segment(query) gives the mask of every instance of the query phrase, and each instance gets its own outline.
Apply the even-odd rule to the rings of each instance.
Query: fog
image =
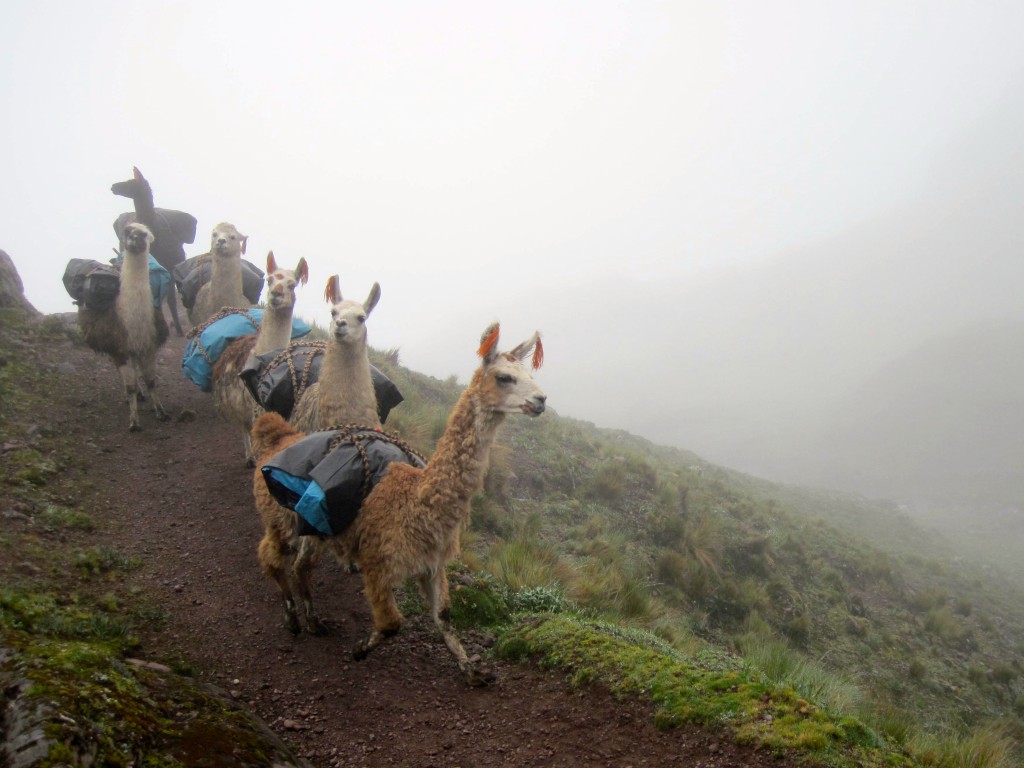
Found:
[[[213,225],[229,220],[250,236],[247,257],[260,265],[271,248],[281,264],[307,258],[313,277],[300,298],[299,315],[324,322],[323,283],[338,272],[344,294],[362,299],[376,279],[384,290],[369,331],[373,346],[400,349],[402,362],[429,375],[467,379],[480,330],[497,318],[510,344],[540,328],[548,355],[540,379],[556,412],[694,451],[712,461],[773,479],[833,486],[904,499],[956,497],[1020,509],[1024,496],[1023,260],[1024,6],[1014,2],[836,3],[683,2],[287,4],[211,2],[79,4],[14,0],[1,7],[0,242],[20,270],[29,300],[44,313],[73,310],[59,280],[69,257],[107,259],[115,242],[111,223],[129,202],[108,192],[137,165],[151,182],[157,206],[187,210],[201,222],[190,256],[203,252]]]

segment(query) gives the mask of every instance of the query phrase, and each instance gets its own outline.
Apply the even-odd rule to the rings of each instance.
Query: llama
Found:
[[[151,400],[156,418],[165,421],[168,417],[156,395],[155,388],[156,351],[168,338],[168,327],[160,308],[154,307],[150,288],[148,258],[153,236],[148,228],[138,223],[129,223],[124,230],[125,257],[121,268],[120,289],[114,304],[105,310],[89,310],[80,305],[78,312],[78,320],[86,344],[94,350],[111,356],[121,375],[130,410],[129,431],[140,430],[138,407],[140,393]]]
[[[338,536],[327,538],[325,543],[336,552],[353,559],[363,574],[365,595],[373,613],[373,632],[353,648],[353,659],[361,660],[385,639],[399,631],[403,620],[393,590],[407,578],[414,576],[429,606],[431,615],[469,685],[484,685],[494,680],[493,672],[474,658],[468,657],[450,622],[450,605],[446,566],[459,552],[461,529],[469,523],[472,496],[481,490],[497,428],[509,412],[537,416],[545,410],[546,398],[523,361],[532,354],[532,368],[538,369],[544,357],[538,333],[505,354],[497,351],[499,331],[496,323],[484,332],[478,352],[483,361],[449,416],[446,429],[426,467],[419,468],[397,462],[390,464],[382,479],[368,495],[353,523]],[[254,496],[266,530],[257,552],[263,571],[276,580],[283,594],[288,627],[293,633],[300,630],[297,607],[301,603],[309,630],[321,634],[324,627],[313,611],[310,591],[311,571],[319,554],[296,547],[297,515],[275,503],[259,469],[254,476]],[[258,417],[251,433],[260,465],[304,436],[273,412]]]
[[[241,256],[245,253],[247,236],[240,233],[234,225],[227,223],[220,223],[212,230],[210,255],[212,270],[210,281],[201,287],[192,306],[188,312],[190,322],[196,327],[211,317],[224,307],[246,308],[251,306],[243,291]]]
[[[356,424],[370,428],[381,428],[368,356],[366,321],[379,300],[381,293],[379,283],[374,283],[367,298],[363,303],[343,299],[340,289],[338,276],[334,275],[328,281],[324,295],[331,308],[331,319],[328,329],[330,340],[325,350],[318,379],[303,392],[294,407],[290,420],[297,430],[305,432],[317,431],[344,424]]]
[[[258,355],[287,346],[292,336],[292,317],[296,298],[295,293],[297,285],[308,283],[308,265],[302,257],[294,269],[281,268],[277,265],[273,252],[267,255],[267,306],[258,333],[244,336],[231,342],[217,360],[213,368],[212,390],[215,407],[220,416],[242,428],[246,463],[250,467],[255,466],[250,434],[253,421],[262,410],[249,393],[238,374],[252,355]]]
[[[197,222],[196,218],[182,211],[155,207],[153,193],[150,185],[136,166],[133,170],[133,179],[115,183],[110,187],[113,194],[131,199],[134,204],[134,212],[121,213],[114,223],[114,230],[119,240],[119,253],[124,250],[123,234],[128,223],[137,222],[145,225],[151,230],[155,239],[151,247],[152,254],[158,263],[169,271],[185,260],[184,244],[191,244],[195,241]],[[175,287],[172,282],[165,299],[178,336],[183,336],[178,310]]]

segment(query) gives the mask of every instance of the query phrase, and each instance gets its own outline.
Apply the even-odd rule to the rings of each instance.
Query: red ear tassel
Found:
[[[482,358],[486,357],[498,342],[500,326],[496,323],[482,340],[477,352],[478,356]]]
[[[541,340],[538,338],[535,347],[532,359],[532,366],[533,370],[537,370],[543,365],[544,357],[544,352]]]
[[[334,297],[341,292],[337,284],[339,276],[335,275],[330,277],[327,283],[324,295],[327,303],[332,304],[336,303]]]

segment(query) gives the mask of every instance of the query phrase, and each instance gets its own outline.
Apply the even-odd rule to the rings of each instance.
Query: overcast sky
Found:
[[[346,297],[364,298],[375,279],[383,290],[369,330],[374,347],[400,347],[403,363],[430,375],[468,377],[479,331],[498,318],[511,345],[538,328],[545,334],[547,365],[539,376],[556,411],[730,460],[729,444],[754,440],[758,408],[785,407],[777,394],[811,377],[827,388],[829,375],[854,377],[926,336],[931,314],[857,337],[873,305],[872,286],[886,290],[885,258],[859,249],[897,240],[903,253],[961,215],[959,178],[987,186],[1005,148],[1019,171],[1021,132],[999,127],[1019,114],[1024,72],[1024,2],[857,2],[556,2],[308,3],[7,0],[0,8],[0,242],[20,271],[29,301],[45,313],[74,309],[59,280],[69,257],[107,259],[115,242],[111,221],[131,204],[108,191],[137,165],[151,182],[157,206],[187,210],[199,219],[199,234],[188,255],[205,252],[213,225],[228,220],[250,236],[247,257],[261,266],[270,248],[284,265],[305,256],[312,270],[298,313],[324,323],[323,285],[336,272]],[[1020,300],[994,306],[985,291],[1024,276],[1020,263],[1020,209],[1010,206],[987,222],[1001,248],[997,281],[978,285],[966,323],[988,315],[1019,317]],[[956,284],[973,255],[957,249],[944,256],[943,285]],[[805,342],[810,327],[866,352],[837,363],[835,342]],[[818,356],[796,362],[792,348],[811,345]],[[943,323],[960,322],[947,305]]]

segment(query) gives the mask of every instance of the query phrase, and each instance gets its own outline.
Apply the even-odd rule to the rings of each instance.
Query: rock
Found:
[[[24,296],[24,287],[16,268],[10,256],[4,251],[0,250],[0,308],[9,308],[20,309],[33,318],[39,317],[40,313],[34,307]]]

